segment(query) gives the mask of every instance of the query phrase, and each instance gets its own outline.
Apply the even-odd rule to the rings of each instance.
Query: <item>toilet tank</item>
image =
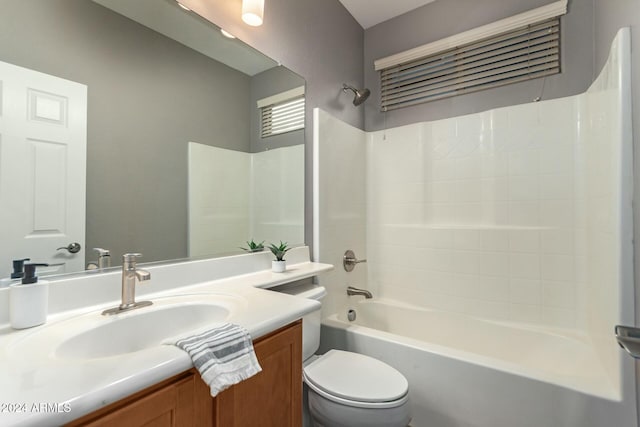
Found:
[[[302,351],[303,357],[303,361],[306,360],[316,352],[320,344],[321,316],[321,309],[320,308],[302,317],[303,325],[303,346]],[[325,288],[319,285],[304,283],[305,284],[294,283],[272,288],[271,290],[288,294],[304,298],[313,299],[322,302],[322,300],[327,293]]]

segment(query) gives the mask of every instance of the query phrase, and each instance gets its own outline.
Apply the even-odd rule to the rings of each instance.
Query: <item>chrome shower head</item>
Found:
[[[358,90],[351,86],[346,84],[343,84],[343,92],[347,93],[347,89],[353,91],[354,95],[355,95],[353,101],[354,106],[358,106],[367,100],[367,99],[370,95],[370,93],[369,89],[365,88],[361,90]]]

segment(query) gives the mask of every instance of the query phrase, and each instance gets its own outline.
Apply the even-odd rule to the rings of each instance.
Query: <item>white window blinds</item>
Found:
[[[304,86],[267,98],[258,101],[258,107],[260,108],[261,122],[261,137],[263,138],[304,128],[305,114],[305,105]]]
[[[380,70],[381,94],[381,109],[385,111],[537,78],[560,72],[560,25],[559,14],[566,12],[566,0],[483,27],[384,59],[376,61],[376,69]]]

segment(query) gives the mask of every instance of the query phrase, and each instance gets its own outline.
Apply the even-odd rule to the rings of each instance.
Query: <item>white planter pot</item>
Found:
[[[282,260],[284,261],[272,261],[272,271],[277,273],[281,273],[286,271],[286,261]]]

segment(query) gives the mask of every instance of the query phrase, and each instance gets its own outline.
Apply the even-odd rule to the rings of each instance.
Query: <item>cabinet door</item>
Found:
[[[256,342],[254,346],[262,371],[258,374],[224,391],[217,396],[214,403],[214,414],[217,427],[300,427],[302,422],[302,325],[299,321],[290,326],[282,329]]]
[[[133,426],[138,427],[148,426],[159,427],[186,427],[194,426],[194,414],[195,380],[199,379],[191,372],[186,378],[179,379],[172,383],[163,386],[149,393],[149,388],[141,393],[148,393],[140,397],[140,393],[117,403],[117,408],[109,407],[106,414],[99,411],[72,423],[68,426],[113,427]]]

